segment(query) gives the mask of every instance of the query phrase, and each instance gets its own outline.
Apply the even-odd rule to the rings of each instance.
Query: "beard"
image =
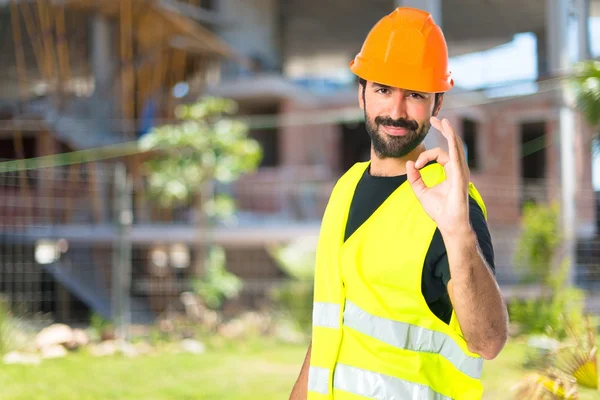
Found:
[[[380,158],[400,158],[407,155],[422,143],[430,128],[431,124],[428,120],[424,121],[420,126],[416,120],[409,120],[401,118],[395,121],[389,117],[384,117],[378,116],[371,120],[365,110],[366,129],[370,137],[375,154]],[[387,134],[380,129],[381,126],[387,126],[407,129],[407,133],[402,136],[392,136]]]

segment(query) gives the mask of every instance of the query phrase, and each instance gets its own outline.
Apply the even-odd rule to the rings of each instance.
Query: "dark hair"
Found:
[[[366,87],[367,82],[365,79],[361,78],[359,78],[359,85],[363,86],[362,87],[362,90],[363,102],[365,101],[365,97]],[[441,97],[444,93],[440,93],[442,92],[438,93],[435,93],[434,107],[434,111],[437,107]]]
[[[359,78],[359,85],[362,86],[362,90],[363,104],[365,101],[366,83],[366,80],[362,78]]]

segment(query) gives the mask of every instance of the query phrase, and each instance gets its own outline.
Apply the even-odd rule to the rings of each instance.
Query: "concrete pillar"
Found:
[[[576,237],[575,233],[576,225],[575,190],[576,179],[574,150],[575,126],[574,112],[569,106],[568,93],[560,89],[560,95],[558,103],[558,142],[560,146],[560,173],[562,229],[564,241],[564,254],[570,266],[569,282],[574,283],[576,264]],[[547,22],[546,26],[548,51],[548,65],[551,75],[556,76],[567,73],[571,65],[568,50],[569,0],[547,0]]]
[[[579,193],[584,193],[584,195],[579,195],[576,209],[583,211],[578,214],[578,230],[577,232],[579,237],[593,237],[596,233],[596,214],[595,199],[592,178],[592,170],[593,152],[589,145],[592,135],[591,131],[585,122],[584,116],[580,112],[577,117],[578,136],[575,145],[576,160],[578,161],[576,169],[580,184],[577,191]],[[578,61],[589,60],[591,56],[589,26],[590,4],[590,0],[574,0],[575,12],[577,19],[578,55]]]
[[[562,226],[564,238],[564,253],[571,267],[569,277],[572,284],[575,278],[576,258],[576,245],[578,222],[576,211],[576,199],[575,194],[577,189],[576,156],[576,150],[577,136],[582,133],[577,131],[574,109],[574,101],[567,90],[559,90],[559,95],[557,99],[558,131],[557,139],[560,144],[560,167]],[[571,23],[578,22],[577,26],[586,26],[588,18],[581,18],[586,13],[578,9],[585,6],[586,2],[577,0],[547,0],[547,21],[546,25],[548,52],[548,63],[549,71],[554,77],[568,74],[571,70],[573,63],[585,57],[585,51],[580,51],[582,38],[578,35],[576,44],[568,43],[569,30],[575,28]],[[569,45],[574,46],[579,50],[575,56],[569,52]],[[578,29],[579,33],[588,30]],[[580,18],[579,21],[573,17]]]
[[[547,55],[547,64],[550,74],[555,76],[566,72],[570,65],[569,55],[567,47],[570,8],[569,6],[570,0],[547,0],[546,5],[547,10],[546,33]]]
[[[555,75],[569,71],[573,63],[582,60],[588,59],[590,54],[589,45],[589,0],[547,0],[546,42],[548,53],[548,63],[550,72]],[[569,32],[570,28],[577,31],[576,39],[577,43],[573,44],[568,42]],[[578,49],[576,53],[569,53],[568,48],[570,45]]]
[[[590,0],[575,0],[577,12],[578,22],[578,38],[579,60],[585,60],[589,59],[591,54],[590,45],[589,28]]]
[[[396,7],[411,7],[420,9],[429,12],[433,17],[436,24],[442,27],[442,7],[441,0],[395,0]]]

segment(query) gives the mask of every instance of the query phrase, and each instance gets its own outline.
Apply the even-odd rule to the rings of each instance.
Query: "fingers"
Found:
[[[423,168],[427,163],[434,160],[443,166],[447,163],[449,159],[448,155],[445,151],[440,148],[435,148],[433,149],[427,150],[421,153],[415,163],[415,168],[419,169]]]
[[[447,139],[448,143],[449,151],[449,159],[457,162],[462,164],[466,164],[465,156],[461,138],[456,135],[447,118],[440,121],[437,117],[431,117],[430,121],[433,127],[441,132],[443,136]]]
[[[442,127],[441,120],[436,117],[431,116],[433,117],[430,118],[430,122],[433,127],[439,131],[443,133],[442,131],[443,129]]]
[[[407,179],[417,197],[419,197],[428,189],[424,182],[423,183],[422,177],[419,171],[415,166],[415,163],[409,160],[406,165],[407,173]]]

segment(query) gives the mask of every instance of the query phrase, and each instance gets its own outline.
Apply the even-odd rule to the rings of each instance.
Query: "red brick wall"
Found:
[[[546,141],[546,187],[548,200],[560,200],[560,152],[556,119],[557,112],[551,97],[544,95],[512,100],[505,100],[475,107],[455,108],[450,107],[439,116],[449,118],[458,134],[462,134],[462,118],[467,117],[478,121],[478,146],[480,165],[477,171],[472,171],[471,179],[486,202],[491,227],[502,229],[518,226],[521,213],[520,207],[521,187],[521,124],[528,122],[545,122],[547,134]],[[335,124],[322,124],[318,125],[288,126],[281,128],[282,167],[275,169],[281,171],[284,167],[321,166],[321,171],[328,170],[332,182],[343,172],[339,169],[341,134],[339,126]],[[582,125],[576,144],[578,202],[577,207],[580,224],[592,224],[595,220],[595,202],[591,179],[591,154],[589,142],[591,130]],[[306,106],[301,107],[287,101],[282,108],[282,113],[330,111],[336,108],[315,104],[311,109]],[[445,147],[445,139],[433,128],[430,133],[435,144]],[[264,170],[257,175],[270,176],[274,171]],[[293,171],[289,177],[293,180],[300,181]]]
[[[281,111],[283,115],[294,116],[306,114],[306,117],[301,119],[298,124],[282,126],[280,130],[282,159],[282,166],[299,165],[321,165],[329,167],[331,169],[337,169],[339,162],[339,154],[338,147],[340,139],[340,130],[338,125],[332,124],[312,124],[315,120],[313,114],[320,109],[317,103],[309,107],[298,105],[290,101],[287,101],[282,103]]]

